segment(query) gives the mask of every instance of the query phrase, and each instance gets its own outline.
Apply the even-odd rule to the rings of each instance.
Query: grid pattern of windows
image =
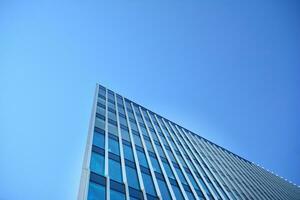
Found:
[[[181,200],[210,199],[300,199],[300,189],[296,186],[221,147],[180,126],[102,86],[98,85],[96,92],[96,100],[93,111],[92,127],[87,148],[90,152],[86,156],[88,174],[83,181],[85,188],[78,199],[99,200],[105,199],[112,200],[147,199],[151,200],[160,199],[167,200],[176,199]]]

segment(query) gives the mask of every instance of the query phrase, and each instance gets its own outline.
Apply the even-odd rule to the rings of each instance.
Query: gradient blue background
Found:
[[[76,199],[93,97],[96,81],[226,148],[285,177],[300,185],[300,133],[300,97],[299,93],[300,79],[300,5],[298,1],[219,1],[124,1],[61,1],[0,1],[0,178],[0,200],[67,200]]]

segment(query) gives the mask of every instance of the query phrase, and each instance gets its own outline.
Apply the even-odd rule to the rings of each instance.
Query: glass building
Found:
[[[132,200],[144,199],[153,200],[160,199],[167,200],[176,199],[180,200],[209,199],[286,199],[300,199],[300,188],[278,176],[235,154],[211,142],[171,121],[116,93],[102,86],[97,84],[91,117],[78,196],[78,200]]]

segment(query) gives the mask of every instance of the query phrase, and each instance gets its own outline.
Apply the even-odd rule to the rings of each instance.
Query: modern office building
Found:
[[[211,142],[181,126],[102,86],[97,84],[92,111],[80,185],[78,200],[104,200],[143,199],[152,200],[159,199],[168,200],[175,199],[182,200],[187,199],[191,200],[198,199],[273,199],[300,199],[300,188],[278,176],[235,154]]]

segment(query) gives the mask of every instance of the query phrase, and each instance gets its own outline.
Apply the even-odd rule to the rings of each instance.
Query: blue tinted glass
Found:
[[[188,175],[189,179],[191,182],[194,188],[199,190],[199,187],[196,182],[192,175],[193,174],[187,173],[186,174]]]
[[[110,200],[125,200],[125,194],[122,193],[114,190],[110,190]]]
[[[140,137],[134,134],[133,135],[133,136],[135,144],[141,147],[142,147],[142,145]]]
[[[188,191],[186,191],[186,193],[188,197],[189,200],[195,200],[195,199],[192,193]]]
[[[122,140],[123,139],[129,141],[130,141],[129,132],[126,130],[122,128],[121,131]]]
[[[183,196],[180,190],[177,186],[172,185],[173,190],[177,200],[184,200]]]
[[[139,164],[143,166],[148,168],[148,164],[144,153],[139,151],[136,151],[137,153],[138,158],[139,162]]]
[[[124,145],[123,144],[124,155],[125,159],[132,161],[134,161],[132,149],[130,146]]]
[[[104,156],[101,155],[97,153],[93,152],[92,151],[91,160],[90,168],[92,172],[102,175],[104,174]]]
[[[116,126],[112,124],[108,123],[108,132],[114,135],[118,136],[118,131],[117,126]]]
[[[95,145],[99,147],[104,149],[104,144],[105,140],[104,135],[96,132],[94,132],[93,143]]]
[[[122,174],[121,167],[120,163],[114,160],[110,159],[109,160],[109,174],[110,178],[116,181],[121,182],[122,182]]]
[[[105,190],[104,186],[96,184],[96,183],[91,182],[89,183],[88,200],[104,200],[105,198]]]
[[[161,170],[158,162],[157,159],[151,156],[150,157],[151,163],[154,171],[161,173]]]
[[[117,155],[119,155],[119,145],[118,141],[117,141],[113,139],[109,138],[109,146],[108,151],[113,153]]]
[[[134,169],[130,167],[126,166],[126,172],[128,184],[129,186],[134,188],[139,189],[139,185],[138,178],[137,174],[136,169]]]
[[[179,170],[176,166],[175,168],[176,172],[179,177],[180,181],[183,183],[187,184],[186,179],[185,179],[183,174],[180,169]]]
[[[159,179],[157,179],[159,187],[163,200],[171,200],[171,197],[169,191],[165,182]]]
[[[162,162],[165,170],[168,176],[168,177],[173,178],[174,178],[173,172],[172,172],[170,167],[169,164],[168,164],[164,162]]]
[[[156,192],[154,186],[153,181],[150,175],[143,173],[142,174],[143,179],[146,192],[146,193],[150,194],[154,196],[156,196]]]
[[[104,120],[97,117],[96,116],[95,122],[95,126],[101,129],[105,130],[105,124]]]

